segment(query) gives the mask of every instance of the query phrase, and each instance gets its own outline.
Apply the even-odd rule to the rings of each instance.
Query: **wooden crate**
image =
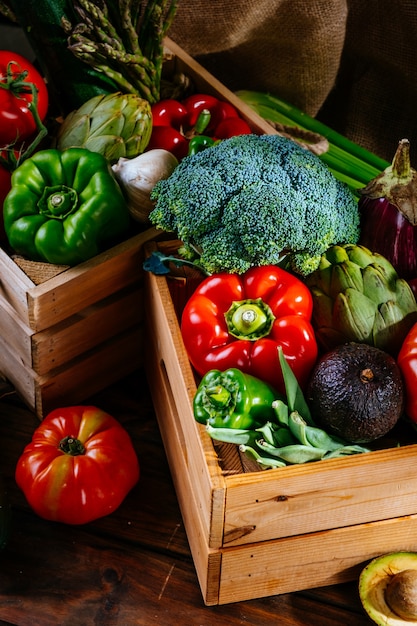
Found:
[[[85,399],[143,364],[143,273],[142,266],[143,244],[157,235],[156,229],[150,228],[86,262],[67,269],[38,284],[25,272],[37,270],[30,264],[25,270],[0,248],[0,371],[14,386],[21,397],[40,418],[58,405],[80,403]]]
[[[182,340],[178,320],[182,304],[195,287],[187,279],[149,275],[145,278],[147,305],[147,373],[157,415],[204,601],[208,605],[222,604],[334,584],[356,579],[365,562],[383,553],[399,550],[417,550],[417,446],[404,436],[405,446],[396,448],[397,435],[385,439],[370,453],[271,470],[248,470],[234,445],[214,443],[193,416],[192,402],[196,389],[196,382]]]
[[[33,278],[33,264],[28,272],[0,248],[0,372],[9,379],[24,400],[41,418],[57,405],[80,402],[143,364],[143,273],[141,268],[143,244],[161,233],[152,227],[86,262],[72,268],[56,268],[42,263],[42,271],[52,270],[52,276],[39,283]],[[190,77],[196,89],[228,100],[238,107],[242,116],[249,121],[255,133],[272,132],[270,127],[171,40],[167,39],[165,72],[183,72]]]

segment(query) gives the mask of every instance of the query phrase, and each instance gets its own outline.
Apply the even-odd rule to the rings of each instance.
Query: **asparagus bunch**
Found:
[[[80,19],[79,23],[74,24],[67,18],[62,18],[62,25],[68,38],[68,47],[76,57],[110,78],[123,93],[135,93],[152,103],[160,99],[161,78],[163,59],[163,40],[175,17],[178,0],[82,0],[73,0],[73,8]]]

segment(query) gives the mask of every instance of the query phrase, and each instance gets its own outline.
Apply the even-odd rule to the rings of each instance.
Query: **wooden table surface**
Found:
[[[48,522],[36,516],[30,509],[14,481],[14,469],[18,458],[39,421],[13,393],[0,399],[0,435],[1,439],[0,472],[4,478],[12,507],[13,523],[9,543],[0,555],[0,625],[37,626],[177,626],[233,626],[237,625],[268,626],[275,624],[282,626],[365,626],[371,624],[360,605],[356,582],[349,584],[219,606],[206,607],[202,598],[144,374],[140,370],[87,401],[115,415],[130,433],[141,465],[141,478],[119,509],[110,516],[80,527]]]

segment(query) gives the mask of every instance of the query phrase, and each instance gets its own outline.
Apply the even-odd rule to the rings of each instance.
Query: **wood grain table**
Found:
[[[14,480],[14,469],[18,458],[39,421],[13,393],[0,398],[0,435],[1,439],[0,472],[4,478],[12,507],[13,521],[9,543],[0,555],[0,626],[235,626],[239,625],[262,626],[365,626],[371,624],[360,605],[356,582],[348,584],[207,608],[203,602],[144,373],[138,371],[87,401],[115,415],[130,433],[141,465],[141,478],[119,509],[109,516],[80,527],[48,522],[36,516],[30,509]]]

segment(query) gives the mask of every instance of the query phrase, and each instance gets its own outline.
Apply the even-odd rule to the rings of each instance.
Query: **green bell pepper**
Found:
[[[126,201],[120,188],[113,175],[106,159],[100,154],[81,148],[71,148],[64,151],[53,149],[41,150],[23,162],[12,174],[11,189],[4,202],[3,210],[5,230],[10,246],[18,253],[34,261],[44,261],[55,264],[74,265],[87,260],[111,245],[120,238],[129,227],[130,216]]]
[[[274,419],[273,401],[282,397],[272,386],[253,376],[245,373],[236,368],[232,368],[222,371],[213,369],[206,373],[201,380],[193,400],[193,410],[196,421],[203,424],[208,424],[214,428],[247,429],[255,429],[269,421]]]

